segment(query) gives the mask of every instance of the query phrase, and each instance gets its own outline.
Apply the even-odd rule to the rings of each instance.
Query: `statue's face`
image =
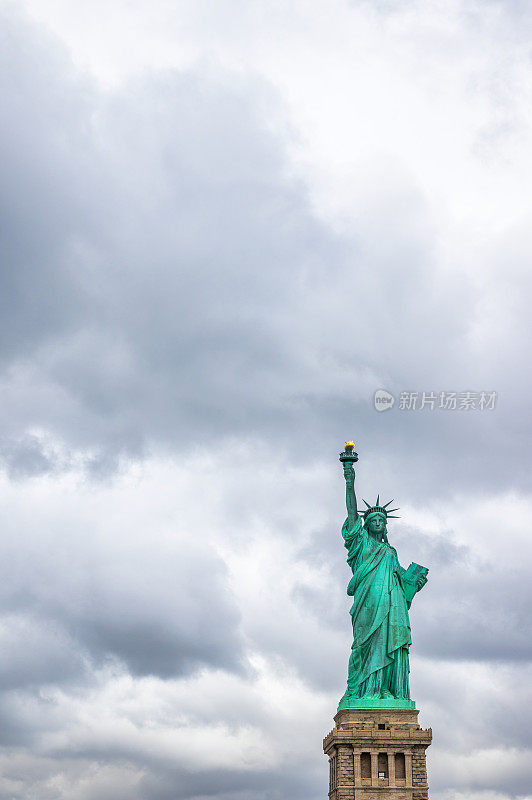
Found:
[[[383,532],[385,528],[385,521],[382,515],[378,514],[371,517],[367,522],[367,526],[370,533],[378,534]]]

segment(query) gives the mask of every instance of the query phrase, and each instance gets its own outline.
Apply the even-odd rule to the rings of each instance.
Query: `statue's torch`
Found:
[[[345,443],[344,452],[340,453],[339,460],[343,463],[347,462],[352,464],[358,461],[358,454],[354,450],[355,445],[352,440]]]

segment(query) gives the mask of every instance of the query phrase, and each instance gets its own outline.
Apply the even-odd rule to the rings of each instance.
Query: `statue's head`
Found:
[[[379,512],[375,512],[365,518],[365,526],[368,531],[373,534],[382,534],[386,529],[386,516]]]
[[[367,507],[363,513],[364,519],[364,524],[369,533],[378,536],[386,532],[387,518],[397,518],[390,513],[399,509],[390,509],[386,508],[394,501],[392,500],[381,506],[379,494],[375,505],[371,506],[364,499],[363,501]]]

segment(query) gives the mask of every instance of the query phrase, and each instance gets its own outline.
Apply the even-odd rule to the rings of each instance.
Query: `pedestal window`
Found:
[[[361,765],[361,779],[371,779],[371,754],[368,752],[362,752],[360,757]]]
[[[388,760],[387,753],[378,753],[378,779],[388,779]]]
[[[406,776],[405,765],[405,757],[404,753],[395,753],[395,776],[397,779],[404,780]]]

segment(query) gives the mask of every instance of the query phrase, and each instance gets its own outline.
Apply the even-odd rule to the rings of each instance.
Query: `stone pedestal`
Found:
[[[432,729],[422,730],[417,723],[418,711],[402,709],[342,709],[335,717],[335,727],[324,739],[323,746],[330,765],[329,800],[428,800],[428,790],[425,751],[432,741]]]

